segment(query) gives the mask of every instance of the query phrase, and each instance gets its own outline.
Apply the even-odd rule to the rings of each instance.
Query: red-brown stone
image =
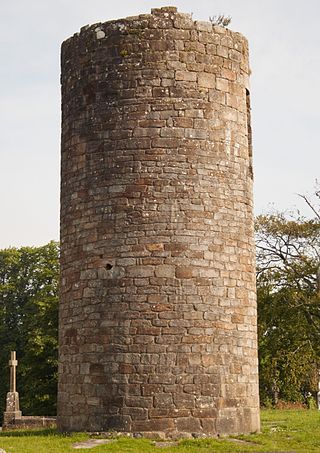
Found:
[[[252,174],[248,79],[249,73],[247,40],[238,33],[203,22],[195,22],[190,15],[178,13],[175,7],[153,9],[150,14],[85,27],[62,45],[61,269],[60,302],[60,357],[58,403],[58,427],[62,431],[79,430],[100,431],[111,429],[169,436],[211,435],[255,431],[259,429],[259,418],[252,198]]]

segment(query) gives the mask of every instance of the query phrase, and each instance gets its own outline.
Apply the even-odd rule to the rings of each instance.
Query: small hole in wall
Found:
[[[111,270],[113,266],[112,264],[108,263],[107,263],[105,267],[106,267],[107,270]]]

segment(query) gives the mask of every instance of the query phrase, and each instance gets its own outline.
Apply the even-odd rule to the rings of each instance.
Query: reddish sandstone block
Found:
[[[176,268],[176,277],[178,278],[185,279],[189,279],[193,277],[194,271],[193,267],[189,266],[180,266]]]

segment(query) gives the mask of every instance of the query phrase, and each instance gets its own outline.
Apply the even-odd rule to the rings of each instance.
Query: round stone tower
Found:
[[[259,427],[256,309],[252,199],[251,135],[248,81],[248,46],[244,36],[206,22],[199,22],[171,7],[152,10],[149,14],[84,27],[62,45],[62,126],[60,356],[58,407],[58,423],[61,430],[115,430],[181,436],[201,433],[208,435],[257,431]]]

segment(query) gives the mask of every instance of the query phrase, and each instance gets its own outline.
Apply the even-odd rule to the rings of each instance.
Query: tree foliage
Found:
[[[52,415],[56,413],[57,354],[58,318],[58,276],[59,272],[58,251],[58,243],[52,242],[42,247],[33,247],[11,248],[0,251],[0,364],[1,368],[0,391],[0,414],[4,409],[6,392],[9,388],[9,378],[8,361],[11,350],[16,350],[19,363],[17,371],[18,390],[20,395],[20,404],[24,414],[37,415]]]
[[[266,403],[270,401],[277,403],[278,398],[289,401],[303,401],[309,392],[315,394],[317,390],[318,372],[320,365],[320,310],[319,283],[318,279],[320,262],[320,220],[316,214],[311,220],[300,216],[288,217],[281,213],[275,213],[270,215],[260,216],[256,219],[257,270],[258,308],[259,359],[260,369],[260,393],[262,402]],[[317,206],[308,199],[312,206],[314,214],[320,211]]]

